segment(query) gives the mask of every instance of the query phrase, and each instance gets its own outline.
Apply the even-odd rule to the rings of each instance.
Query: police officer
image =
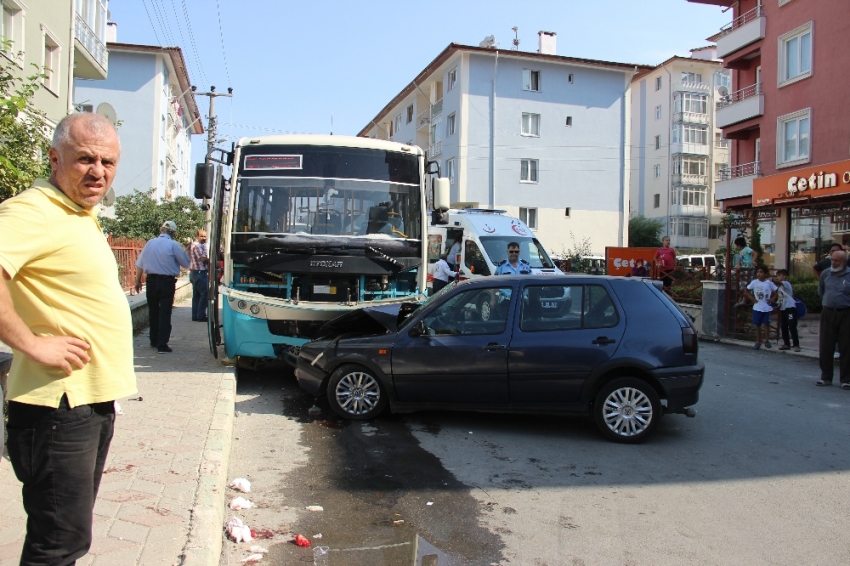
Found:
[[[531,274],[531,267],[529,263],[524,260],[519,258],[519,244],[516,242],[510,242],[507,247],[508,259],[502,261],[498,266],[496,270],[496,275],[525,274]]]

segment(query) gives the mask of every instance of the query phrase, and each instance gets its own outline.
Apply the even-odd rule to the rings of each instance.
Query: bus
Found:
[[[427,275],[426,166],[424,153],[419,147],[375,139],[329,135],[284,135],[240,139],[229,152],[218,150],[223,158],[211,160],[233,167],[229,184],[221,180],[222,167],[207,162],[196,166],[195,197],[211,199],[210,266],[222,265],[220,274],[210,276],[209,319],[210,348],[215,356],[222,339],[227,358],[295,361],[299,346],[317,337],[318,330],[330,319],[359,308],[424,299]],[[448,179],[433,179],[433,184],[442,194],[447,192]]]

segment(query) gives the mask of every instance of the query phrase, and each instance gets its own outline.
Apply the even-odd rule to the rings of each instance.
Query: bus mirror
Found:
[[[213,163],[200,163],[196,165],[195,176],[194,197],[197,199],[209,199],[213,198],[215,172]]]
[[[439,177],[433,180],[433,203],[434,209],[448,209],[450,206],[450,179]]]

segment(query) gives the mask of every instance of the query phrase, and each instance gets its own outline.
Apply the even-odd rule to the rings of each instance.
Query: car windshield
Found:
[[[507,258],[507,247],[510,242],[515,242],[519,244],[520,248],[520,258],[528,262],[532,268],[553,268],[554,264],[540,243],[535,238],[512,238],[508,236],[489,236],[480,238],[482,244],[493,265],[498,265]]]
[[[421,303],[413,310],[408,313],[405,318],[398,323],[398,330],[400,331],[414,319],[416,314],[420,313],[436,300],[438,298],[442,296],[452,289],[458,284],[457,279],[445,286],[438,292],[430,295],[426,300]]]

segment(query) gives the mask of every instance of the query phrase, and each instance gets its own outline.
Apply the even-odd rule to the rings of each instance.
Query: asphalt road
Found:
[[[246,476],[254,483],[249,498],[260,507],[235,513],[253,527],[269,550],[265,564],[311,564],[313,553],[288,542],[296,532],[330,548],[330,566],[563,565],[803,565],[850,564],[850,393],[837,387],[815,388],[819,372],[815,360],[702,342],[700,355],[708,367],[696,418],[666,415],[650,441],[633,447],[606,442],[588,421],[571,418],[458,413],[387,414],[370,423],[351,423],[333,418],[325,403],[318,419],[307,416],[312,399],[302,393],[286,370],[240,371],[230,477]],[[250,545],[226,542],[221,564],[238,565]],[[309,505],[322,505],[323,511],[306,511]]]

